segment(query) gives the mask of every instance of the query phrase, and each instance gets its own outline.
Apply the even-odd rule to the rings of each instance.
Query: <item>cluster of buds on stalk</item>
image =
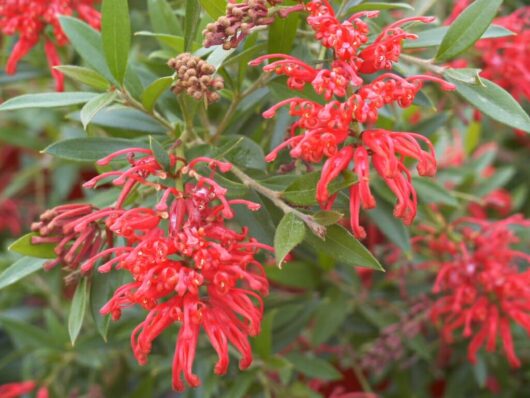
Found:
[[[317,199],[322,208],[329,209],[333,204],[337,195],[330,195],[328,185],[354,162],[353,170],[359,179],[350,189],[350,218],[352,231],[359,239],[367,236],[359,221],[360,208],[369,209],[376,207],[376,201],[370,190],[370,164],[398,199],[393,214],[408,225],[414,220],[417,210],[417,195],[412,183],[411,173],[405,163],[406,158],[417,160],[417,172],[423,176],[435,176],[437,166],[433,146],[427,138],[413,132],[396,132],[379,129],[362,129],[362,123],[373,124],[378,120],[379,110],[386,105],[397,104],[402,107],[410,107],[425,81],[436,81],[446,90],[453,90],[455,86],[431,75],[416,75],[405,78],[391,73],[384,73],[369,81],[362,75],[391,69],[394,62],[399,60],[403,40],[418,37],[401,29],[404,24],[417,21],[426,23],[434,21],[429,17],[411,17],[390,24],[369,44],[369,27],[362,17],[373,18],[379,15],[377,11],[359,12],[343,22],[338,20],[333,9],[327,0],[311,0],[304,6],[309,15],[307,21],[316,33],[316,37],[324,47],[333,50],[334,58],[329,68],[315,68],[292,56],[281,54],[270,54],[251,61],[254,66],[269,60],[273,60],[263,70],[286,76],[289,89],[300,90],[308,83],[325,101],[317,102],[302,98],[291,98],[278,103],[263,114],[265,118],[272,118],[281,106],[289,106],[290,115],[297,118],[290,129],[288,139],[269,154],[265,160],[272,162],[283,148],[290,148],[290,157],[312,163],[318,163],[325,159],[317,189]]]
[[[150,149],[132,148],[116,152],[99,161],[100,166],[109,165],[112,161],[125,156],[129,163],[129,168],[102,173],[84,184],[85,188],[94,188],[102,181],[111,179],[113,184],[123,188],[114,206],[102,209],[95,209],[88,205],[67,205],[48,211],[34,227],[43,235],[35,238],[34,243],[58,243],[57,250],[58,258],[50,266],[60,262],[79,269],[83,275],[95,269],[105,274],[114,269],[129,272],[132,281],[118,288],[101,310],[102,315],[110,314],[117,321],[126,307],[139,306],[148,311],[147,318],[132,331],[131,342],[134,353],[140,364],[145,364],[152,348],[153,341],[166,329],[175,324],[180,324],[173,363],[173,388],[178,391],[184,390],[183,375],[189,386],[197,387],[201,379],[192,371],[200,329],[204,329],[219,358],[215,368],[215,374],[225,374],[229,364],[229,343],[241,353],[240,368],[244,369],[251,365],[252,355],[249,337],[259,334],[263,311],[262,296],[267,294],[269,286],[263,267],[255,256],[262,250],[273,251],[271,247],[249,238],[247,228],[237,231],[225,223],[236,215],[234,206],[243,205],[256,212],[260,205],[241,199],[227,199],[227,191],[213,179],[217,171],[225,173],[231,169],[231,164],[201,157],[188,162],[174,155],[169,155],[169,163],[163,167]],[[150,207],[127,207],[126,203],[132,192],[142,187],[159,193],[159,201]],[[104,238],[110,238],[107,247],[103,249]]]
[[[499,336],[508,361],[512,367],[519,367],[521,363],[515,352],[515,348],[511,331],[513,321],[523,328],[530,336],[530,269],[520,270],[520,262],[530,263],[530,255],[518,250],[513,246],[520,243],[514,229],[518,227],[526,228],[530,227],[530,220],[524,218],[519,214],[500,221],[491,221],[483,219],[469,218],[460,219],[450,224],[448,232],[438,233],[425,229],[426,234],[416,238],[416,243],[424,246],[435,259],[429,262],[438,274],[432,291],[437,297],[430,310],[430,316],[433,322],[439,326],[443,340],[450,345],[454,340],[454,331],[462,330],[463,337],[470,339],[468,350],[468,360],[475,364],[477,353],[483,345],[489,353],[495,351]]]
[[[15,74],[18,62],[29,53],[43,37],[45,53],[51,73],[55,80],[57,91],[64,91],[64,76],[55,67],[62,64],[56,47],[67,45],[68,40],[60,25],[59,16],[64,15],[70,16],[76,13],[79,17],[96,29],[100,29],[100,13],[93,8],[97,0],[21,0],[17,1],[0,1],[0,32],[9,36],[18,34],[18,40],[11,52],[6,67],[6,74]],[[54,40],[45,33],[49,25],[53,34]]]
[[[168,66],[176,71],[176,82],[172,88],[173,92],[177,95],[184,92],[190,96],[197,100],[203,99],[209,103],[217,102],[220,98],[218,91],[224,89],[224,80],[220,77],[214,77],[215,71],[215,67],[198,57],[188,53],[184,53],[168,61]]]
[[[274,6],[284,1],[282,0],[245,0],[239,3],[235,0],[229,0],[226,10],[226,14],[222,16],[214,23],[209,23],[203,31],[204,41],[203,45],[207,48],[216,45],[222,45],[225,50],[236,48],[244,38],[248,36],[253,28],[266,26],[270,25],[274,22],[275,18],[269,15],[269,10],[268,5]]]

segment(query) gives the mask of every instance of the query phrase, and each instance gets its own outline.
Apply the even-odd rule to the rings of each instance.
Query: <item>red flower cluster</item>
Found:
[[[20,234],[22,230],[23,223],[20,210],[20,204],[18,200],[13,198],[1,199],[6,188],[11,183],[14,173],[16,173],[19,167],[19,159],[20,151],[17,149],[8,145],[1,144],[0,153],[0,170],[2,170],[0,177],[0,233],[5,231],[9,232],[12,236],[16,236]]]
[[[99,210],[83,205],[74,205],[54,211],[54,217],[46,217],[42,227],[54,232],[51,239],[56,242],[60,240],[61,254],[57,261],[65,259],[67,263],[77,265],[82,259],[81,272],[89,272],[97,263],[99,272],[109,272],[113,268],[129,271],[133,281],[118,288],[111,299],[101,310],[101,314],[111,314],[114,319],[119,319],[124,308],[139,305],[150,312],[132,334],[131,341],[134,353],[140,364],[145,364],[154,340],[171,324],[180,323],[173,365],[173,388],[181,392],[184,388],[181,373],[190,386],[198,386],[201,382],[192,370],[200,328],[204,329],[220,359],[215,368],[215,374],[225,374],[229,365],[228,344],[232,344],[241,354],[240,369],[247,368],[253,360],[248,336],[259,335],[263,309],[262,295],[268,294],[268,283],[262,265],[254,258],[259,249],[273,250],[249,237],[245,227],[240,233],[226,225],[226,221],[234,216],[233,205],[244,205],[256,212],[260,205],[243,200],[230,200],[226,198],[226,191],[213,180],[214,169],[227,173],[232,165],[207,158],[198,158],[183,167],[184,159],[170,156],[169,171],[165,170],[149,149],[133,148],[117,152],[99,161],[98,165],[106,165],[121,155],[127,155],[131,166],[126,170],[106,172],[87,182],[84,187],[94,187],[101,181],[113,177],[113,184],[123,188],[115,206]],[[139,187],[156,190],[160,195],[160,201],[152,207],[124,209],[124,204],[131,193]],[[103,225],[107,237],[120,237],[126,244],[113,247],[101,250]],[[202,176],[197,170],[201,163],[208,163],[212,176]],[[36,243],[47,242],[46,237],[38,237]],[[181,190],[170,185],[181,185]]]
[[[0,398],[16,398],[21,397],[31,392],[36,388],[37,384],[33,381],[28,381],[24,382],[18,382],[0,385]],[[36,398],[48,398],[49,395],[47,387],[42,387],[37,391]]]
[[[515,352],[511,330],[511,320],[515,321],[530,334],[530,269],[520,270],[518,264],[520,260],[530,262],[530,256],[511,247],[519,241],[510,226],[530,227],[530,221],[518,215],[497,222],[492,222],[480,219],[462,219],[453,224],[453,237],[458,233],[460,237],[457,242],[444,234],[438,237],[430,236],[423,239],[440,258],[437,276],[433,291],[440,295],[431,310],[432,320],[440,325],[443,339],[449,343],[453,342],[453,331],[463,328],[463,336],[471,338],[468,350],[468,359],[475,363],[478,350],[485,345],[488,352],[495,351],[497,336],[502,340],[505,353],[512,367],[519,367],[521,363]]]
[[[520,100],[525,98],[530,101],[530,5],[519,9],[513,13],[507,16],[496,19],[492,22],[497,25],[503,26],[515,33],[515,35],[495,39],[481,40],[476,43],[476,47],[480,52],[483,69],[480,75],[497,83],[504,88],[511,92],[514,97]]]
[[[405,165],[405,157],[417,160],[419,175],[432,176],[436,173],[436,160],[431,143],[425,138],[415,133],[386,131],[382,129],[374,129],[358,132],[361,123],[376,123],[381,107],[396,103],[402,107],[409,107],[425,81],[435,81],[441,83],[443,89],[452,90],[454,86],[433,76],[419,75],[406,78],[386,72],[369,82],[359,76],[392,68],[393,63],[399,59],[403,39],[416,39],[416,35],[405,32],[401,27],[405,23],[416,21],[431,22],[433,18],[425,17],[407,18],[387,26],[372,43],[368,43],[369,26],[360,18],[377,16],[379,12],[362,12],[354,15],[344,22],[338,21],[328,0],[312,0],[305,6],[309,13],[308,22],[315,32],[322,45],[333,50],[334,58],[330,68],[315,68],[289,55],[277,54],[266,55],[251,62],[253,66],[270,59],[279,59],[265,66],[263,70],[287,76],[287,85],[294,90],[302,90],[306,84],[311,84],[317,93],[324,96],[325,104],[302,98],[291,98],[278,103],[264,113],[264,117],[272,118],[280,107],[290,105],[290,115],[298,118],[290,130],[290,137],[267,156],[266,161],[273,161],[280,150],[289,147],[291,157],[317,163],[327,157],[317,189],[317,198],[323,208],[330,208],[336,198],[328,193],[328,185],[354,162],[353,169],[359,180],[350,188],[351,224],[354,234],[359,238],[364,238],[366,233],[359,223],[359,208],[370,209],[376,206],[375,200],[370,191],[370,163],[398,198],[394,214],[409,225],[415,217],[417,206],[416,193],[412,185],[410,172]]]
[[[56,91],[64,91],[64,76],[53,67],[62,64],[55,46],[63,46],[67,44],[68,40],[60,25],[59,16],[77,13],[79,17],[95,28],[100,29],[100,14],[94,8],[94,3],[98,0],[8,0],[0,2],[0,32],[6,35],[13,35],[18,34],[19,38],[11,53],[6,66],[6,73],[11,74],[16,73],[17,64],[39,41],[43,36],[44,40],[44,47],[50,70],[56,82]],[[46,30],[47,26],[51,26],[55,40],[54,42]]]

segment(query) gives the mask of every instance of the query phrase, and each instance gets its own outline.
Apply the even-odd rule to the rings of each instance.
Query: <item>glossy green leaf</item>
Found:
[[[106,91],[110,86],[110,84],[103,75],[89,68],[84,67],[80,66],[70,65],[56,66],[55,68],[68,77],[101,91]]]
[[[306,239],[313,248],[322,252],[342,263],[353,266],[370,268],[375,270],[384,271],[383,267],[367,248],[363,245],[349,232],[341,226],[337,225],[333,225],[327,228],[327,233],[324,240],[317,237],[313,234],[306,234]]]
[[[87,24],[73,17],[61,16],[59,18],[61,26],[75,50],[77,51],[84,61],[108,80],[113,81],[114,79],[107,65],[103,52],[102,42],[100,33]]]
[[[458,206],[458,202],[454,196],[446,189],[437,183],[435,180],[423,177],[413,177],[413,185],[420,199],[420,202],[427,203],[436,203],[443,204],[455,207]]]
[[[505,90],[496,84],[486,79],[481,78],[483,85],[477,84],[469,84],[452,78],[450,73],[444,75],[447,80],[456,85],[458,93],[465,99],[485,114],[493,119],[512,127],[530,133],[530,117],[516,100]]]
[[[45,259],[42,259],[30,257],[23,257],[6,269],[0,274],[0,290],[15,283],[29,275],[41,269],[46,261]]]
[[[107,341],[108,330],[110,323],[110,316],[103,316],[100,312],[100,310],[109,299],[111,292],[113,280],[117,277],[117,273],[111,273],[103,274],[98,272],[94,272],[91,283],[90,290],[90,311],[98,332],[102,337],[104,341]]]
[[[435,47],[440,45],[449,28],[448,25],[431,29],[428,29],[418,33],[418,39],[414,40],[405,40],[403,47],[406,48],[414,48]],[[510,36],[515,34],[513,32],[499,25],[490,25],[486,31],[482,36],[481,39],[489,39]]]
[[[184,21],[184,51],[190,51],[198,29],[200,20],[200,6],[197,0],[186,0],[185,16]]]
[[[80,119],[84,129],[86,130],[87,126],[96,115],[100,111],[109,105],[113,103],[117,96],[115,91],[112,92],[104,93],[97,96],[93,98],[85,104],[81,110],[80,115]]]
[[[237,135],[224,136],[220,141],[220,146],[216,151],[216,158],[224,158],[230,162],[242,167],[261,170],[265,169],[266,165],[264,161],[264,156],[262,148],[257,143],[246,137]]]
[[[173,50],[178,54],[184,52],[184,37],[178,36],[162,33],[156,33],[145,31],[135,32],[135,36],[139,36],[150,37],[156,38],[159,42],[165,44]]]
[[[274,239],[275,257],[277,266],[281,267],[287,255],[297,246],[303,241],[306,231],[304,222],[297,217],[294,213],[287,213],[281,220],[277,228]]]
[[[103,0],[102,7],[102,25],[101,34],[103,51],[110,71],[119,83],[123,83],[125,77],[128,61],[129,50],[131,43],[131,27],[129,13],[128,0]]]
[[[167,77],[163,77],[156,80],[147,87],[144,91],[142,95],[142,102],[145,109],[151,112],[154,108],[156,101],[170,88],[174,81],[173,77],[169,76]]]
[[[295,369],[306,376],[320,380],[337,380],[341,378],[342,374],[328,362],[322,359],[313,356],[301,354],[302,353],[294,352],[287,355],[286,357],[293,365]]]
[[[451,79],[470,84],[476,84],[483,85],[480,75],[481,70],[474,68],[463,68],[457,69],[449,68],[444,73],[446,77],[450,77]]]
[[[441,43],[435,58],[439,61],[447,61],[456,57],[474,44],[486,31],[496,14],[499,7],[502,4],[502,0],[475,0],[472,4],[465,9],[450,26]]]
[[[119,150],[134,147],[150,148],[147,143],[139,141],[133,141],[125,139],[100,137],[94,137],[90,138],[76,138],[63,140],[52,144],[43,150],[43,152],[64,159],[78,161],[94,162],[106,156]]]
[[[198,0],[202,7],[211,18],[215,20],[224,15],[226,10],[227,2],[226,0]]]
[[[223,46],[218,46],[208,57],[206,61],[210,64],[214,66],[217,70],[223,65],[226,60],[235,50],[236,49],[232,49],[226,50],[221,47]]]
[[[54,250],[56,245],[52,244],[45,244],[33,245],[31,242],[33,237],[38,236],[38,234],[33,232],[25,235],[21,237],[10,245],[8,249],[13,252],[26,256],[44,259],[52,259],[56,257]]]
[[[54,92],[50,93],[28,94],[12,98],[0,104],[0,111],[9,111],[21,109],[36,108],[49,108],[71,106],[86,103],[98,95],[97,93],[83,92]]]
[[[70,336],[71,344],[75,345],[77,338],[82,327],[89,299],[88,278],[83,277],[77,287],[72,300],[68,321],[68,331]]]
[[[292,13],[286,18],[276,18],[274,22],[269,29],[268,52],[269,54],[282,53],[289,54],[291,50],[295,40],[300,18],[299,13]]]
[[[267,312],[262,321],[261,326],[261,331],[259,335],[255,337],[252,341],[253,350],[257,355],[259,357],[263,359],[267,359],[271,357],[272,353],[272,341],[273,337],[272,333],[273,325],[274,318],[276,314],[276,310],[272,310]]]
[[[148,134],[162,134],[166,132],[165,127],[161,125],[158,121],[141,111],[135,109],[119,106],[112,106],[102,110],[92,119],[91,123],[95,125],[110,129],[120,130],[126,133],[135,133],[133,132]],[[80,113],[72,113],[66,117],[71,120],[80,121]]]

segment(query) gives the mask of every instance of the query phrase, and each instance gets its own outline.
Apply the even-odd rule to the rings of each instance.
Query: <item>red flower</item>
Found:
[[[57,91],[64,91],[64,76],[58,71],[52,68],[61,64],[56,47],[65,45],[69,42],[60,25],[59,16],[76,14],[96,29],[100,29],[100,14],[93,8],[96,0],[7,0],[0,3],[0,32],[6,35],[13,35],[18,34],[18,40],[13,49],[6,65],[6,73],[15,74],[18,62],[43,38],[45,43],[45,52],[51,72],[56,82]],[[51,26],[55,39],[54,43],[45,31],[47,26]]]
[[[234,217],[234,205],[244,205],[254,211],[259,209],[259,205],[243,200],[230,200],[226,198],[226,190],[214,181],[214,168],[227,173],[232,165],[207,158],[197,158],[182,167],[183,160],[171,155],[169,169],[165,171],[149,149],[133,148],[117,152],[99,161],[99,165],[106,165],[119,156],[126,154],[131,165],[128,169],[103,173],[86,183],[84,187],[95,187],[99,181],[112,177],[114,185],[123,187],[115,206],[96,211],[90,205],[74,205],[52,210],[52,214],[42,216],[44,221],[38,230],[42,232],[54,231],[50,238],[37,237],[37,242],[59,241],[64,250],[55,250],[62,255],[56,260],[77,266],[82,259],[81,272],[88,272],[99,262],[99,272],[109,272],[113,268],[128,271],[133,281],[118,288],[111,299],[101,310],[101,314],[111,314],[114,319],[119,319],[124,308],[139,305],[148,311],[147,317],[132,333],[131,342],[134,353],[140,364],[145,364],[154,340],[167,328],[176,322],[181,325],[177,340],[173,365],[173,388],[181,392],[184,388],[182,374],[190,386],[198,386],[201,382],[192,370],[200,329],[204,329],[219,357],[215,370],[215,374],[225,374],[229,365],[228,344],[232,345],[241,353],[240,368],[246,369],[252,363],[252,353],[248,337],[259,334],[263,308],[261,296],[268,294],[268,283],[262,265],[254,258],[260,249],[273,250],[249,237],[245,227],[240,233],[226,225],[226,220]],[[152,207],[126,209],[125,204],[131,192],[139,186],[157,190],[160,194],[160,201]],[[201,175],[197,170],[205,162],[212,169],[209,177]],[[102,250],[102,230],[110,240],[108,249]],[[125,244],[112,247],[113,236],[122,238]],[[79,248],[79,241],[90,242]],[[183,189],[173,188],[183,183]]]
[[[497,336],[502,340],[505,353],[511,366],[519,367],[521,363],[515,352],[511,331],[511,322],[514,321],[530,334],[530,270],[521,271],[518,266],[519,259],[530,263],[530,256],[511,247],[519,241],[510,227],[516,225],[529,228],[530,222],[517,215],[502,221],[492,222],[475,219],[463,219],[454,224],[455,231],[461,234],[460,243],[455,244],[443,236],[438,239],[440,243],[436,247],[443,259],[439,264],[439,270],[433,291],[440,295],[431,310],[432,320],[441,325],[442,337],[449,343],[453,341],[453,332],[458,329],[463,329],[463,336],[471,339],[468,348],[468,359],[475,363],[478,350],[485,345],[488,352],[495,351]]]
[[[359,239],[367,236],[359,221],[360,208],[371,209],[376,205],[369,183],[371,163],[398,199],[394,213],[407,224],[413,222],[417,209],[417,200],[410,173],[404,162],[406,157],[416,159],[418,173],[423,176],[433,176],[436,172],[436,161],[431,143],[423,136],[413,133],[390,132],[382,129],[357,131],[361,123],[376,123],[381,107],[396,103],[402,107],[410,106],[426,80],[440,83],[443,89],[452,90],[454,86],[438,78],[428,75],[418,75],[405,78],[391,73],[384,73],[367,84],[358,73],[371,73],[390,68],[400,55],[403,40],[417,37],[406,32],[399,26],[412,21],[429,22],[433,19],[428,17],[408,18],[394,23],[385,28],[375,41],[360,50],[361,46],[368,42],[369,26],[359,18],[377,16],[378,12],[363,12],[354,15],[345,22],[338,21],[328,0],[313,0],[306,5],[309,13],[308,23],[316,31],[316,37],[325,47],[333,49],[335,58],[329,68],[315,68],[290,55],[276,54],[266,55],[253,60],[250,64],[255,66],[267,60],[277,59],[263,67],[265,71],[287,76],[287,83],[290,89],[301,90],[310,83],[317,94],[324,96],[325,104],[301,98],[291,98],[280,102],[262,114],[266,118],[273,118],[280,107],[289,105],[289,114],[296,118],[289,131],[289,138],[267,155],[266,161],[274,161],[281,150],[290,148],[289,156],[313,163],[318,163],[325,160],[317,187],[317,199],[323,209],[331,207],[336,198],[328,193],[328,185],[353,164],[353,169],[359,180],[350,189],[350,216],[352,230]]]

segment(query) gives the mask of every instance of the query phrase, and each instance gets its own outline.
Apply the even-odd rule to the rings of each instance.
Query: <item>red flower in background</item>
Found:
[[[515,352],[511,330],[512,320],[518,324],[530,334],[530,269],[520,270],[518,262],[523,261],[530,262],[530,256],[511,247],[519,241],[511,227],[518,226],[530,228],[530,221],[518,215],[502,221],[494,222],[478,219],[462,219],[453,224],[454,232],[460,234],[460,239],[456,242],[445,235],[439,237],[429,236],[423,239],[442,259],[438,264],[438,273],[433,291],[440,296],[431,308],[431,316],[434,322],[440,325],[443,339],[449,343],[453,342],[453,332],[462,328],[463,336],[471,339],[468,348],[468,359],[475,363],[478,350],[485,345],[488,352],[495,351],[498,336],[502,341],[505,353],[511,366],[519,367],[521,363]]]
[[[324,97],[325,103],[319,103],[303,98],[293,98],[282,101],[265,112],[263,117],[272,118],[280,107],[288,105],[290,114],[297,118],[290,129],[288,139],[276,148],[266,157],[266,161],[274,161],[281,150],[290,148],[290,157],[313,163],[325,161],[317,188],[317,200],[323,208],[329,209],[335,201],[335,195],[329,195],[328,186],[354,163],[353,170],[359,179],[350,189],[350,221],[353,232],[357,238],[366,238],[366,232],[359,222],[359,209],[370,209],[376,206],[375,199],[370,190],[370,169],[372,165],[398,199],[393,214],[409,225],[415,217],[417,209],[417,200],[409,169],[405,165],[405,158],[416,159],[418,173],[423,176],[433,176],[436,172],[436,161],[433,148],[429,140],[418,134],[407,132],[395,132],[379,129],[355,130],[362,129],[361,123],[376,123],[381,107],[396,103],[402,107],[410,106],[426,80],[440,83],[443,89],[452,90],[454,86],[433,76],[419,75],[405,78],[391,73],[384,73],[367,83],[360,75],[390,69],[399,58],[403,40],[418,38],[413,34],[405,32],[400,26],[415,21],[427,23],[434,19],[427,17],[416,17],[403,19],[384,28],[374,41],[361,49],[368,41],[369,27],[361,18],[365,17],[374,18],[379,12],[359,12],[343,22],[337,19],[333,9],[327,0],[312,0],[305,6],[310,15],[307,20],[323,46],[333,50],[334,58],[329,69],[313,67],[290,55],[270,54],[255,59],[250,65],[257,65],[267,60],[277,59],[264,67],[265,71],[287,76],[287,85],[294,90],[302,90],[306,84],[311,84],[316,92]]]
[[[94,3],[98,0],[5,0],[0,3],[0,32],[9,36],[18,34],[18,40],[12,50],[6,66],[6,74],[16,74],[17,64],[42,39],[44,40],[44,47],[47,60],[52,74],[56,82],[57,91],[64,91],[64,76],[58,71],[53,68],[61,63],[56,47],[66,45],[68,40],[60,25],[59,16],[64,15],[76,15],[96,29],[100,29],[100,14],[94,8]],[[53,34],[53,38],[45,31],[49,25]]]
[[[19,382],[0,385],[0,398],[16,398],[21,397],[33,391],[37,386],[36,382],[32,381],[28,381],[24,382]],[[36,394],[36,398],[48,398],[49,395],[48,388],[43,386],[39,388]]]
[[[114,207],[97,210],[88,205],[66,205],[44,214],[36,230],[41,232],[50,232],[50,236],[33,237],[34,244],[59,242],[59,257],[50,266],[60,262],[88,273],[97,263],[99,272],[109,272],[113,268],[129,271],[133,281],[118,288],[111,299],[101,310],[101,314],[111,314],[114,319],[119,319],[124,308],[138,305],[149,311],[147,317],[132,333],[131,342],[135,356],[140,364],[145,364],[154,340],[167,328],[176,323],[181,324],[177,339],[173,364],[173,388],[181,392],[184,388],[181,374],[190,386],[197,387],[201,381],[192,371],[200,329],[204,329],[220,359],[214,369],[216,374],[225,374],[229,365],[228,344],[232,345],[241,353],[240,368],[246,369],[253,362],[249,336],[259,335],[263,309],[261,295],[268,294],[268,283],[262,266],[254,257],[261,249],[272,250],[269,246],[264,245],[249,237],[246,227],[240,233],[226,225],[226,221],[234,217],[233,205],[244,205],[254,211],[259,209],[259,205],[243,200],[230,200],[226,198],[226,191],[213,180],[214,168],[227,173],[232,165],[207,158],[198,158],[179,168],[183,160],[171,155],[169,167],[175,173],[164,170],[149,149],[132,148],[117,152],[99,161],[98,165],[106,165],[121,155],[127,155],[130,165],[126,170],[106,172],[86,183],[84,187],[95,187],[98,182],[112,177],[113,184],[122,187],[122,191]],[[160,194],[160,201],[153,207],[125,209],[124,205],[131,192],[140,187],[157,190]],[[198,174],[197,167],[206,162],[212,171],[209,177]],[[126,244],[113,247],[113,237],[121,237]],[[184,184],[181,190],[166,183],[176,180]],[[105,240],[107,248],[102,250]]]

